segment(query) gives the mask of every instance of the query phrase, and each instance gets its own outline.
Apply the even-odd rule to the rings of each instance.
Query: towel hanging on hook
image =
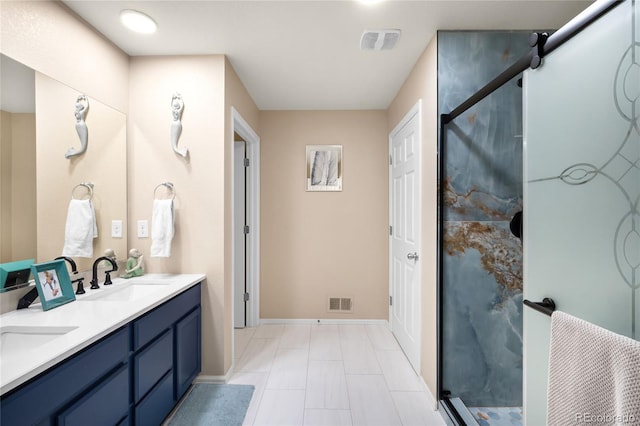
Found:
[[[171,245],[174,234],[174,215],[173,202],[176,194],[174,186],[171,182],[163,182],[154,188],[154,198],[152,212],[151,235],[152,241],[150,249],[150,253],[151,257],[170,257],[171,253]],[[161,199],[156,198],[158,189],[164,186],[167,189],[171,198]]]
[[[98,237],[98,233],[95,212],[92,201],[93,195],[93,184],[90,182],[82,182],[74,187],[71,192],[71,199],[69,204],[65,229],[65,238],[62,255],[70,257],[82,257],[91,258],[93,255],[93,239]],[[74,198],[74,191],[82,186],[87,189],[89,198]]]

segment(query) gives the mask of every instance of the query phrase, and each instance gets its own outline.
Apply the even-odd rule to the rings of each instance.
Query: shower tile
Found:
[[[522,407],[469,407],[469,410],[472,414],[480,426],[522,426],[523,422],[523,414]]]

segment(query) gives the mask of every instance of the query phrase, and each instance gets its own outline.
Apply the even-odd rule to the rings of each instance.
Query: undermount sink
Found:
[[[3,357],[10,352],[26,350],[31,350],[41,345],[49,342],[65,334],[78,328],[77,326],[2,326],[0,329],[1,352]]]
[[[123,302],[127,302],[139,299],[147,296],[157,291],[157,287],[144,284],[127,284],[129,285],[124,285],[114,288],[104,290],[89,296],[77,299],[80,301],[102,301]]]
[[[138,277],[130,278],[129,281],[133,284],[156,285],[166,285],[170,284],[176,280],[176,275],[151,275],[146,275]]]

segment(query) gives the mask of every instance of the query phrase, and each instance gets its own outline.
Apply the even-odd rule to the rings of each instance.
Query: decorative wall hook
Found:
[[[85,121],[89,106],[88,98],[83,94],[78,96],[75,106],[75,110],[74,114],[76,119],[75,127],[81,142],[81,146],[79,150],[77,150],[73,147],[69,148],[65,154],[65,158],[69,159],[75,156],[83,154],[86,151],[88,142],[88,129]]]
[[[184,103],[180,94],[179,93],[175,93],[172,98],[171,105],[172,114],[171,133],[171,142],[173,151],[177,154],[181,156],[186,158],[188,154],[188,148],[178,149],[177,145],[181,134],[182,129],[181,118],[183,111],[184,107]]]

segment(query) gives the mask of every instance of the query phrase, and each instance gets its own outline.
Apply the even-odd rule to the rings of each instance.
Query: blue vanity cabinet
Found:
[[[0,397],[0,425],[158,425],[171,411],[201,369],[201,322],[200,307],[201,285],[197,284],[122,327],[28,382]]]
[[[134,321],[133,326],[133,378],[134,424],[139,425],[157,425],[169,414],[201,369],[201,353],[200,312],[201,286],[198,284]]]
[[[86,401],[90,405],[96,402],[92,395],[103,395],[106,390],[112,390],[115,384],[122,384],[122,378],[127,379],[125,387],[121,389],[118,398],[104,400],[102,403],[110,407],[112,417],[116,423],[128,415],[129,402],[128,373],[123,374],[123,370],[128,372],[128,359],[130,351],[130,333],[126,326],[115,332],[51,369],[0,399],[0,423],[4,425],[43,424],[55,424],[57,416],[62,410],[62,421],[69,415],[69,424],[83,424],[75,420],[84,420],[84,424],[100,424],[100,418],[81,409],[82,402]],[[65,410],[69,404],[73,405],[69,410]],[[89,417],[79,418],[88,413]],[[126,402],[123,407],[122,400]]]

